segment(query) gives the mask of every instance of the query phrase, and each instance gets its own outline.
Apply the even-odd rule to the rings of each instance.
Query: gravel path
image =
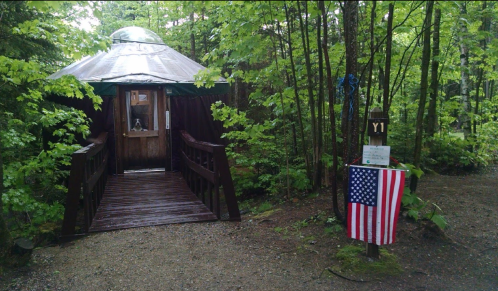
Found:
[[[325,192],[313,198],[304,198],[278,205],[270,211],[257,215],[245,214],[240,222],[222,222],[182,224],[140,228],[93,234],[64,245],[35,249],[30,265],[5,273],[0,279],[0,290],[249,290],[463,290],[498,290],[498,211],[498,197],[495,192],[498,187],[498,167],[491,167],[484,173],[465,176],[428,176],[421,180],[419,192],[422,198],[436,203],[444,210],[448,225],[446,232],[451,241],[435,234],[429,229],[402,216],[398,223],[396,244],[383,247],[396,256],[404,272],[399,275],[373,279],[359,275],[349,276],[333,275],[325,269],[341,264],[335,257],[338,250],[349,244],[361,246],[365,243],[347,238],[345,231],[327,232],[323,223],[332,212],[330,193]]]
[[[23,274],[14,282],[4,282],[6,290],[344,290],[345,286],[331,280],[325,276],[320,280],[320,270],[299,260],[298,255],[293,253],[285,254],[261,245],[254,245],[249,241],[244,242],[243,237],[234,233],[240,223],[225,222],[186,224],[132,229],[90,235],[65,246],[55,246],[35,250],[31,266],[19,271]]]

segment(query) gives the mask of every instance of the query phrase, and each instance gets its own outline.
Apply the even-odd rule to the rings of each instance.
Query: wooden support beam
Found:
[[[378,245],[370,243],[367,243],[366,248],[366,253],[367,257],[375,258],[378,259],[380,258],[379,247]],[[382,146],[383,138],[383,136],[370,136],[369,139],[369,145],[375,145]],[[378,107],[374,107],[370,113],[370,118],[384,118],[382,110]]]

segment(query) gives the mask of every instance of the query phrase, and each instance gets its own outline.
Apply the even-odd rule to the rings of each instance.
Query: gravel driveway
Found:
[[[72,242],[66,245],[49,247],[35,250],[31,266],[19,271],[23,274],[12,282],[3,282],[7,290],[344,290],[345,286],[331,280],[325,276],[320,280],[320,272],[317,268],[299,260],[298,255],[293,253],[284,254],[270,246],[252,245],[237,229],[241,223],[227,222],[214,222],[173,225],[132,229],[94,234]]]

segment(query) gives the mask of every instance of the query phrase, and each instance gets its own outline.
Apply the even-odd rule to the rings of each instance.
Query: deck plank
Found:
[[[216,216],[191,192],[180,173],[166,172],[151,172],[149,173],[131,173],[109,177],[101,203],[90,227],[88,232],[98,232],[128,228],[190,222],[213,221],[217,220]]]

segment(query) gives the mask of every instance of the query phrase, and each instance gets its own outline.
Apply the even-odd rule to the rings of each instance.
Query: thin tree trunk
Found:
[[[290,199],[290,187],[289,166],[289,160],[287,144],[286,121],[285,111],[285,107],[283,99],[282,88],[278,88],[282,109],[282,117],[284,141],[284,148],[286,163],[286,185],[287,199]],[[270,38],[271,38],[274,50],[274,56],[275,60],[276,72],[278,73],[280,72],[279,68],[278,57],[276,42],[274,38],[274,34],[270,34]],[[273,23],[273,17],[271,7],[271,2],[269,2],[270,19]]]
[[[289,121],[291,125],[292,137],[293,144],[292,148],[293,154],[295,156],[299,155],[298,154],[297,137],[295,124],[292,113],[290,117],[289,116]],[[283,41],[283,37],[279,37],[279,41],[281,56],[284,61],[286,59],[285,48]],[[290,75],[288,70],[286,69],[285,71],[287,87],[291,87],[292,85]],[[279,22],[277,22],[277,28],[279,35],[282,35],[282,32],[281,27]],[[291,112],[294,104],[290,104]]]
[[[313,184],[313,189],[316,189],[314,184],[316,176],[319,171],[317,168],[318,164],[319,164],[317,159],[319,155],[318,145],[317,138],[317,125],[315,109],[315,102],[313,93],[312,72],[310,57],[310,50],[308,34],[308,25],[304,25],[303,17],[302,16],[303,14],[300,7],[300,3],[297,3],[298,14],[301,33],[301,38],[304,51],[305,63],[307,79],[308,101],[308,105],[310,109],[311,121],[312,140],[313,156],[313,177],[309,177]],[[305,7],[306,23],[308,18],[307,9],[307,1],[304,2]]]
[[[468,36],[468,32],[467,25],[465,21],[467,17],[466,4],[467,3],[463,2],[460,7],[461,18],[460,19],[460,53],[461,75],[461,87],[462,109],[459,119],[463,129],[464,135],[464,139],[468,140],[471,135],[471,124],[470,115],[471,109],[469,89],[470,82],[469,78],[468,57],[469,50],[467,46],[465,38]]]
[[[433,137],[435,132],[437,116],[436,115],[436,109],[438,93],[438,85],[439,87],[438,78],[438,71],[439,63],[438,59],[439,55],[439,38],[440,26],[441,12],[440,8],[435,10],[434,21],[433,48],[433,53],[431,71],[430,99],[429,104],[428,110],[427,127],[426,133],[428,137]]]
[[[156,33],[160,34],[159,33],[159,25],[160,27],[159,23],[160,21],[159,14],[159,1],[156,1],[156,10],[157,24]]]
[[[318,97],[318,114],[317,118],[318,122],[317,127],[317,144],[316,146],[317,150],[315,160],[314,185],[314,190],[318,190],[321,186],[322,172],[323,162],[322,164],[323,144],[323,128],[322,124],[323,120],[324,90],[323,63],[323,55],[321,43],[321,16],[320,13],[317,17],[317,37],[318,59],[319,82]]]
[[[479,115],[479,107],[480,99],[479,101],[480,95],[480,88],[483,80],[484,74],[484,68],[478,68],[478,76],[477,83],[475,86],[476,93],[475,98],[476,105],[474,109],[474,115]],[[486,1],[483,1],[482,8],[482,23],[479,31],[487,32],[488,23],[488,18],[485,13],[487,6]],[[480,42],[481,49],[486,52],[487,44],[487,39],[483,38]],[[474,119],[473,124],[473,134],[476,135],[477,133],[477,119]],[[483,56],[481,60],[478,63],[478,67],[483,63],[486,56]],[[477,144],[476,147],[477,149]]]
[[[427,90],[428,88],[428,75],[431,53],[430,40],[433,5],[434,1],[427,1],[426,14],[424,25],[424,32],[423,51],[421,69],[421,82],[419,104],[417,113],[415,145],[414,154],[414,164],[416,167],[420,167],[423,132],[423,117],[425,110]],[[410,188],[411,192],[415,192],[417,187],[418,179],[416,175],[411,175]]]
[[[371,102],[371,91],[372,83],[373,67],[375,51],[374,40],[374,27],[375,17],[376,1],[373,2],[371,10],[370,33],[370,57],[371,61],[370,62],[368,79],[367,86],[366,102],[362,127],[360,140],[362,145],[365,141],[364,136],[366,130],[368,114],[369,114],[369,109]]]
[[[148,25],[148,29],[151,29],[151,17],[150,10],[150,6],[147,6]]]
[[[349,82],[349,75],[355,76],[357,73],[357,49],[358,1],[346,1],[344,7],[344,23],[346,54],[346,71],[344,91],[345,98],[344,99],[343,122],[347,123],[346,130],[348,131],[343,132],[343,162],[349,164],[358,156],[358,144],[359,130],[358,126],[359,116],[358,103],[359,105],[358,94],[358,90],[354,90],[353,93]],[[347,203],[348,187],[348,167],[344,166],[343,169],[343,183],[344,209],[345,217],[347,217],[348,207]],[[349,117],[350,98],[352,98],[353,109],[352,118]]]
[[[491,99],[490,90],[491,92],[490,87],[491,83],[489,79],[487,78],[486,77],[484,88],[483,87],[484,93],[484,99]],[[491,28],[491,18],[489,17],[484,17],[483,22],[483,30],[486,32],[490,32]],[[483,40],[484,44],[484,47],[486,47],[488,42],[489,44],[492,40],[493,36],[490,34],[488,34],[488,37]],[[487,1],[483,1],[483,15],[487,15],[487,11],[488,7],[487,5]],[[491,2],[490,5],[489,9],[493,9],[494,7],[494,3],[496,2]]]
[[[478,115],[479,101],[480,85],[481,87],[483,76],[483,71],[485,71],[481,68],[479,69],[477,82],[475,86],[476,90],[475,97],[475,102],[474,114],[477,115]],[[473,129],[472,134],[477,134],[477,119],[474,119],[473,124]]]
[[[204,53],[206,56],[208,53],[207,35],[207,33],[204,28],[202,32],[203,35],[203,39]],[[203,6],[202,11],[201,20],[204,21],[205,21],[205,6]],[[209,66],[209,60],[206,60],[206,66]]]
[[[385,68],[385,74],[383,88],[383,113],[384,119],[388,117],[389,104],[390,74],[391,66],[392,44],[393,24],[394,4],[390,3],[389,6],[389,11],[387,27],[386,53]],[[386,145],[387,143],[387,134],[383,138],[383,144]]]
[[[378,78],[379,86],[379,90],[383,91],[384,81],[385,76],[384,72],[384,68],[383,68],[380,63],[378,66],[379,72]],[[379,94],[377,98],[378,98],[377,102],[380,103],[382,103],[382,95]]]
[[[301,109],[298,91],[298,85],[296,76],[296,72],[295,65],[293,57],[293,49],[292,44],[291,31],[293,27],[289,14],[289,10],[287,6],[284,1],[284,6],[286,14],[286,20],[290,25],[289,29],[287,29],[288,36],[289,54],[290,61],[293,81],[293,85],[296,105],[298,115],[298,119],[300,132],[302,143],[302,150],[306,165],[307,176],[311,181],[311,174],[310,165],[307,153],[306,146],[306,142],[304,134],[304,129]]]
[[[190,29],[191,29],[190,38],[190,51],[191,59],[195,61],[196,61],[196,56],[195,51],[196,51],[195,47],[195,43],[194,24],[194,12],[192,11],[190,14],[190,20],[191,24]],[[191,5],[193,6],[193,4]],[[191,8],[193,9],[193,7]]]
[[[324,56],[326,68],[327,78],[327,85],[329,101],[329,111],[331,131],[332,153],[333,158],[333,162],[331,171],[332,181],[331,189],[332,193],[332,204],[334,213],[339,220],[341,221],[345,220],[340,211],[338,204],[337,170],[338,164],[337,135],[336,131],[335,116],[334,106],[335,102],[335,95],[334,97],[335,87],[333,86],[331,68],[328,51],[328,37],[327,16],[324,3],[320,0],[319,5],[323,19],[323,35],[322,45]]]

